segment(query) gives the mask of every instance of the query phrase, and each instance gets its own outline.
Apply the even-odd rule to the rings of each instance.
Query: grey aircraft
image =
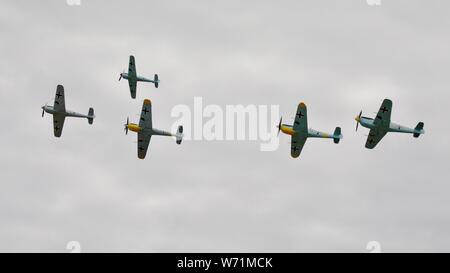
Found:
[[[157,74],[154,75],[154,79],[153,80],[145,78],[145,77],[138,76],[136,70],[135,60],[134,56],[131,55],[129,59],[129,64],[128,73],[124,72],[120,74],[119,81],[123,78],[127,80],[128,80],[131,96],[134,100],[136,98],[137,82],[149,82],[154,83],[155,87],[158,88],[160,82]]]
[[[286,134],[291,135],[291,157],[295,158],[299,157],[307,138],[328,138],[333,139],[334,143],[338,144],[343,137],[341,133],[341,128],[336,126],[334,133],[330,134],[324,133],[308,128],[307,115],[307,108],[305,103],[301,102],[298,106],[294,123],[291,127],[291,125],[282,124],[282,117],[280,120],[278,127],[278,135],[281,131]]]
[[[139,124],[129,123],[128,117],[125,126],[124,124],[125,134],[130,130],[137,133],[138,139],[138,149],[137,151],[139,160],[145,158],[150,140],[153,135],[166,136],[176,137],[176,143],[181,144],[183,136],[183,126],[179,126],[176,134],[174,134],[157,129],[152,126],[152,105],[150,99],[145,99],[143,103]]]
[[[45,112],[53,115],[53,120],[54,136],[59,137],[61,136],[64,123],[66,117],[88,118],[88,124],[92,124],[95,117],[93,108],[89,108],[88,114],[86,115],[66,110],[65,105],[65,101],[64,88],[62,85],[58,85],[57,88],[53,107],[46,104],[46,105],[42,106],[42,118]]]
[[[385,99],[382,104],[379,110],[375,119],[367,117],[362,116],[362,110],[360,113],[355,119],[357,123],[356,128],[356,132],[358,129],[358,125],[361,124],[361,126],[368,128],[370,130],[365,147],[369,149],[374,149],[381,140],[388,132],[392,132],[413,134],[414,138],[418,138],[420,135],[425,133],[424,129],[424,123],[420,121],[414,129],[410,128],[391,122],[392,101],[388,99]]]

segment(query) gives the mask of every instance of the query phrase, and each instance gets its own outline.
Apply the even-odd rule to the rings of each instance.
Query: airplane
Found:
[[[179,126],[176,134],[174,134],[154,128],[152,125],[152,105],[150,99],[145,99],[143,103],[139,124],[129,123],[129,119],[128,117],[125,125],[124,123],[125,134],[128,134],[128,130],[132,131],[137,133],[138,139],[138,158],[143,159],[145,158],[150,140],[153,135],[165,136],[169,136],[176,137],[176,143],[181,144],[183,136],[183,126]]]
[[[362,116],[362,110],[359,115],[355,117],[356,123],[356,132],[360,123],[364,127],[368,128],[370,130],[365,147],[369,149],[374,149],[381,140],[388,132],[406,133],[413,134],[414,138],[418,138],[420,135],[425,133],[424,129],[424,123],[420,121],[414,129],[413,129],[391,122],[392,101],[388,99],[385,99],[382,104],[379,110],[375,119],[367,117]]]
[[[45,112],[53,115],[54,136],[59,137],[61,136],[64,123],[66,117],[70,117],[87,118],[89,124],[93,124],[93,121],[95,117],[93,108],[89,108],[88,114],[86,115],[66,110],[65,105],[65,101],[64,88],[62,85],[58,85],[57,88],[53,107],[46,104],[46,105],[42,106],[42,118]]]
[[[154,83],[156,89],[157,87],[158,89],[160,81],[157,74],[154,75],[154,79],[153,80],[142,77],[137,75],[135,61],[135,57],[131,55],[129,59],[129,64],[128,73],[124,72],[120,74],[119,81],[123,78],[127,80],[129,84],[131,96],[134,100],[136,97],[137,82],[149,82]]]
[[[324,133],[308,128],[307,115],[307,108],[305,103],[301,102],[298,106],[295,119],[293,125],[282,124],[282,118],[281,118],[278,126],[278,135],[280,131],[288,135],[291,135],[291,157],[295,158],[299,157],[307,138],[329,138],[333,139],[334,143],[338,144],[343,137],[341,133],[341,128],[337,126],[333,134]]]

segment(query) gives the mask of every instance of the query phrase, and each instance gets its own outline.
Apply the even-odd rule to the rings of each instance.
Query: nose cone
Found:
[[[360,122],[361,119],[360,116],[356,116],[355,119],[355,121]]]

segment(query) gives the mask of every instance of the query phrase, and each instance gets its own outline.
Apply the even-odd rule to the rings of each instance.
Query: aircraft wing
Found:
[[[151,102],[149,99],[145,99],[143,103],[140,119],[139,123],[139,127],[142,128],[148,129],[152,129],[152,111]]]
[[[369,149],[372,149],[376,147],[376,146],[382,139],[387,133],[388,131],[384,129],[378,128],[374,128],[370,130],[365,147]]]
[[[294,131],[297,132],[307,133],[308,129],[307,118],[307,110],[306,106],[303,102],[298,105],[298,106],[294,122],[293,127]]]
[[[130,90],[131,96],[133,99],[136,98],[136,94],[137,82],[136,77],[137,79],[137,74],[136,70],[135,59],[133,55],[131,55],[129,59],[129,63],[128,74],[129,79],[128,79]]]
[[[136,71],[135,60],[134,56],[131,55],[129,61],[129,63],[128,76],[132,78],[136,78],[137,73]]]
[[[128,81],[130,90],[130,91],[131,96],[134,100],[136,97],[137,81],[133,79],[130,78]]]
[[[54,136],[56,137],[60,137],[62,133],[63,125],[64,127],[65,116],[60,114],[53,114],[53,118]]]
[[[138,135],[138,158],[143,159],[145,158],[150,141],[152,135],[139,132]]]
[[[138,132],[138,158],[143,159],[145,158],[150,141],[151,137],[151,134],[147,133],[148,131],[152,129],[152,111],[151,102],[149,99],[145,99],[143,103],[140,119],[139,123],[139,127],[142,128],[142,132]]]
[[[390,124],[392,107],[392,101],[388,99],[385,99],[382,104],[380,108],[374,121],[374,123],[376,126],[380,126],[386,128],[388,128]]]
[[[300,157],[299,156],[307,139],[306,137],[301,137],[297,135],[293,135],[291,138],[291,156],[294,158]]]
[[[64,92],[64,88],[62,85],[58,85],[57,88],[55,96],[54,105],[54,110],[57,111],[65,112],[65,103]]]

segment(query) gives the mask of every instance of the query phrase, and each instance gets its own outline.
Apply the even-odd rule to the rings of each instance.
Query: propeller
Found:
[[[42,113],[42,117],[44,117],[45,109],[45,107],[48,105],[46,104],[42,106],[41,105]]]
[[[362,109],[357,117],[355,117],[355,121],[357,122],[356,127],[356,131],[358,131],[359,124],[361,120],[362,113]]]
[[[125,68],[121,74],[120,72],[119,81],[123,78],[123,74],[125,74]]]
[[[126,125],[125,123],[124,126],[125,134],[127,135],[128,132],[129,118],[127,117]]]
[[[279,136],[281,130],[282,122],[282,118],[281,116],[279,123],[277,127],[278,128],[278,132],[277,136]]]

